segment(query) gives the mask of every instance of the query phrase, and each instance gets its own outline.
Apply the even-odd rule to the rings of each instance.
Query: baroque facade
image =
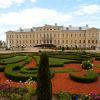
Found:
[[[74,27],[70,25],[68,26],[70,27],[58,26],[57,24],[53,25],[49,25],[45,24],[44,26],[40,27],[35,27],[28,29],[22,29],[20,28],[19,30],[15,31],[10,31],[6,32],[6,36],[7,46],[10,47],[33,47],[37,45],[46,44],[53,44],[57,46],[57,47],[61,46],[61,47],[65,46],[63,47],[70,47],[87,48],[96,48],[98,47],[99,49],[100,41],[100,29],[96,28],[92,27],[94,28],[89,28],[88,25],[87,25],[83,27]]]

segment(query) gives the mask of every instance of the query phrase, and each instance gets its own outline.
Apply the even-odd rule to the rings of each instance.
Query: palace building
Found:
[[[35,27],[28,29],[24,29],[20,28],[19,30],[15,31],[10,31],[6,32],[6,36],[7,46],[11,48],[12,47],[33,47],[38,45],[47,44],[52,44],[57,46],[57,47],[61,46],[59,47],[71,47],[75,48],[73,47],[80,48],[99,48],[100,42],[100,29],[96,28],[92,27],[94,28],[89,28],[88,25],[81,27],[74,27],[70,25],[68,26],[70,27],[58,26],[57,24],[53,25],[49,25],[45,24],[44,26],[40,27]]]

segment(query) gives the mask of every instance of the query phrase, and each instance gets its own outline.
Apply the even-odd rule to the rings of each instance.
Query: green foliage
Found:
[[[56,73],[60,73],[71,72],[78,72],[80,71],[74,68],[66,68],[68,69],[56,70],[51,70],[52,73],[52,71]]]
[[[30,100],[31,95],[29,94],[31,93],[27,93],[23,96],[23,100]]]
[[[100,64],[99,64],[95,66],[98,68],[100,68]]]
[[[83,69],[87,69],[88,70],[93,68],[91,67],[93,67],[91,62],[89,61],[83,61],[81,66]]]
[[[11,53],[12,54],[0,54],[0,59],[5,59],[10,58],[15,56]]]
[[[38,72],[37,83],[37,88],[38,100],[51,100],[52,96],[52,85],[49,75],[50,75],[49,64],[48,57],[46,53],[42,53],[40,57],[40,63]]]
[[[65,92],[61,91],[60,92],[58,95],[59,100],[66,100],[67,98],[67,96]]]
[[[14,57],[9,58],[5,59],[1,59],[0,62],[0,64],[10,64],[19,62],[24,60],[28,58],[28,56],[16,56]]]
[[[13,64],[8,64],[6,67],[5,71],[4,71],[6,76],[10,79],[16,81],[26,81],[26,80],[30,78],[28,77],[32,77],[33,80],[36,80],[37,78],[37,74],[28,74],[20,73],[20,70],[23,66],[19,64],[15,64],[11,65]]]
[[[0,72],[3,72],[5,68],[5,65],[1,65],[0,68]]]
[[[9,97],[10,100],[20,100],[21,98],[21,96],[15,93],[12,93]]]
[[[66,63],[81,63],[81,60],[75,60],[63,59],[58,57],[61,56],[59,55],[57,56],[58,58],[50,57],[49,58],[49,66],[52,67],[60,67],[58,66],[62,67],[64,67],[62,66]],[[39,65],[40,57],[38,56],[34,56],[35,60],[36,58],[37,65]],[[56,57],[56,54],[55,56]]]
[[[68,93],[61,91],[57,94],[58,96],[58,100],[71,100],[71,95]]]
[[[38,70],[37,66],[33,68],[23,67],[20,71],[21,73],[28,74],[35,74],[33,73],[37,74]]]
[[[88,70],[86,74],[83,76],[79,76],[72,74],[69,75],[72,80],[85,83],[90,83],[96,81],[97,81],[98,77],[98,74],[95,72],[91,70]]]

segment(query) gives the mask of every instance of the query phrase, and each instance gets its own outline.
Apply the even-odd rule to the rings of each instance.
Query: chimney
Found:
[[[69,28],[73,27],[71,26],[73,25],[69,25]]]
[[[55,23],[55,26],[57,26],[57,23]]]
[[[89,27],[87,23],[86,26],[87,29]]]

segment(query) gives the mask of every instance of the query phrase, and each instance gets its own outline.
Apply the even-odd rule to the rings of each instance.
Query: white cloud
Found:
[[[7,8],[14,4],[20,4],[25,2],[25,0],[0,0],[0,8]]]
[[[46,9],[38,8],[29,8],[31,9],[26,9],[19,12],[10,12],[5,14],[1,14],[0,17],[0,26],[4,25],[3,26],[4,29],[0,31],[0,34],[3,34],[2,37],[2,39],[1,37],[0,39],[5,40],[5,38],[3,38],[4,37],[6,36],[4,34],[2,33],[7,31],[9,30],[13,30],[17,29],[16,30],[20,28],[18,27],[27,28],[27,27],[30,28],[36,26],[42,25],[45,24],[50,24],[57,23],[63,25],[65,23],[66,23],[72,19],[72,16],[67,14],[68,13],[64,13],[58,12],[55,10]]]
[[[100,13],[100,5],[94,4],[90,5],[83,5],[78,8],[79,9],[74,12],[76,15],[82,15],[87,14],[92,15],[90,14]]]
[[[13,25],[17,26],[21,27],[19,26],[26,27],[32,27],[34,25],[42,25],[48,23],[46,24],[51,24],[56,22],[59,23],[65,23],[69,21],[70,19],[71,21],[72,16],[65,13],[61,13],[56,11],[56,10],[45,9],[37,8],[34,8],[30,9],[26,9],[22,11],[18,12],[11,12],[7,14],[2,14],[0,17],[0,24],[9,25]]]
[[[29,0],[34,3],[35,2],[37,1],[35,0]]]

